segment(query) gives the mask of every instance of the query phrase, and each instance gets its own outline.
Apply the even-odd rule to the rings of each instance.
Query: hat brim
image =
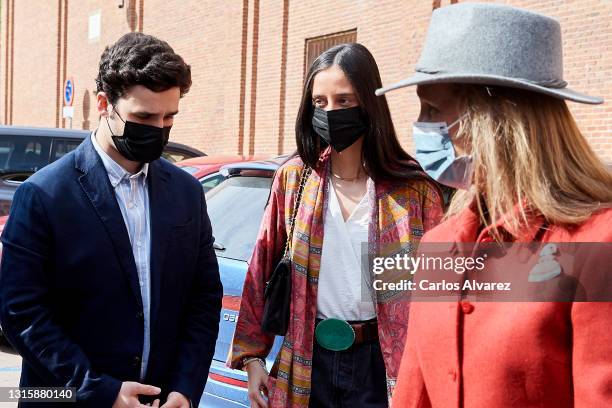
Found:
[[[599,104],[603,103],[603,99],[582,94],[567,88],[552,88],[541,86],[525,80],[492,75],[472,74],[460,74],[438,73],[432,74],[417,72],[408,78],[390,86],[381,88],[376,91],[376,95],[380,96],[390,91],[409,86],[442,83],[452,83],[475,84],[510,87],[523,89],[545,94],[556,98],[565,99],[580,103],[589,104]]]

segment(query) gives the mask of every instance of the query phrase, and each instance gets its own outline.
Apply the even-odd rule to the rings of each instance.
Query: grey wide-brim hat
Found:
[[[504,5],[476,3],[461,3],[436,9],[432,15],[425,43],[414,75],[395,84],[377,90],[376,94],[381,95],[389,91],[407,86],[440,83],[463,83],[520,88],[582,103],[599,104],[603,102],[602,98],[588,96],[569,89],[563,78],[562,44],[560,24],[555,19],[536,13]]]

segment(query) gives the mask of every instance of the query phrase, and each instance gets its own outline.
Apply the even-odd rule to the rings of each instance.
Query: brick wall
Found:
[[[447,5],[451,0],[384,0],[341,1],[237,0],[220,2],[208,0],[125,0],[123,8],[117,8],[117,1],[87,0],[2,0],[0,43],[0,123],[41,126],[68,126],[68,121],[61,120],[62,88],[66,76],[74,78],[76,87],[74,128],[94,128],[98,121],[95,106],[95,76],[100,55],[105,47],[125,32],[142,30],[168,41],[192,66],[193,88],[183,100],[171,136],[173,140],[192,145],[209,153],[280,154],[294,150],[294,122],[302,90],[306,39],[353,29],[357,29],[357,40],[369,48],[377,60],[384,84],[389,84],[409,76],[419,55],[434,4]],[[606,161],[612,161],[612,2],[599,0],[513,0],[498,1],[550,15],[560,20],[564,35],[565,78],[574,89],[605,98],[608,102],[597,107],[570,103],[572,111],[596,152]],[[419,105],[413,88],[390,93],[388,98],[398,135],[406,148],[411,152],[410,125],[417,115]],[[88,17],[98,11],[101,15],[101,36],[94,40],[88,40]]]

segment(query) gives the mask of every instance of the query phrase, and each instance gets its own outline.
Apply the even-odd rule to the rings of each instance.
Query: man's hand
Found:
[[[147,395],[149,396],[160,395],[161,389],[155,386],[142,384],[135,382],[123,382],[120,391],[112,408],[146,408],[147,406],[139,402],[138,395]],[[157,399],[153,405],[154,407],[159,406],[159,402]]]
[[[160,408],[190,408],[190,401],[184,396],[178,392],[169,393],[166,403]]]

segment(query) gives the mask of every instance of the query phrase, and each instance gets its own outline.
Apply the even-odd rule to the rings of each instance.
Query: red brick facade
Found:
[[[183,101],[171,136],[173,140],[192,145],[209,153],[280,154],[294,149],[294,122],[300,98],[304,72],[306,40],[356,29],[357,39],[371,50],[377,61],[385,84],[400,80],[412,72],[420,51],[433,7],[448,5],[452,0],[319,1],[259,0],[208,1],[203,0],[0,0],[0,124],[43,126],[68,126],[69,122],[62,119],[62,89],[66,77],[73,77],[76,87],[74,128],[94,128],[98,121],[95,109],[95,76],[100,55],[105,45],[112,43],[124,32],[143,31],[167,40],[192,66],[193,87]],[[565,78],[572,88],[607,99],[604,105],[589,106],[570,103],[571,108],[594,149],[606,162],[612,161],[612,2],[599,0],[512,0],[500,1],[556,17],[561,21],[564,36]],[[413,88],[391,93],[388,97],[397,130],[403,144],[411,151],[409,124],[417,117],[418,103]],[[100,11],[101,30],[98,38],[88,39],[89,17]]]

